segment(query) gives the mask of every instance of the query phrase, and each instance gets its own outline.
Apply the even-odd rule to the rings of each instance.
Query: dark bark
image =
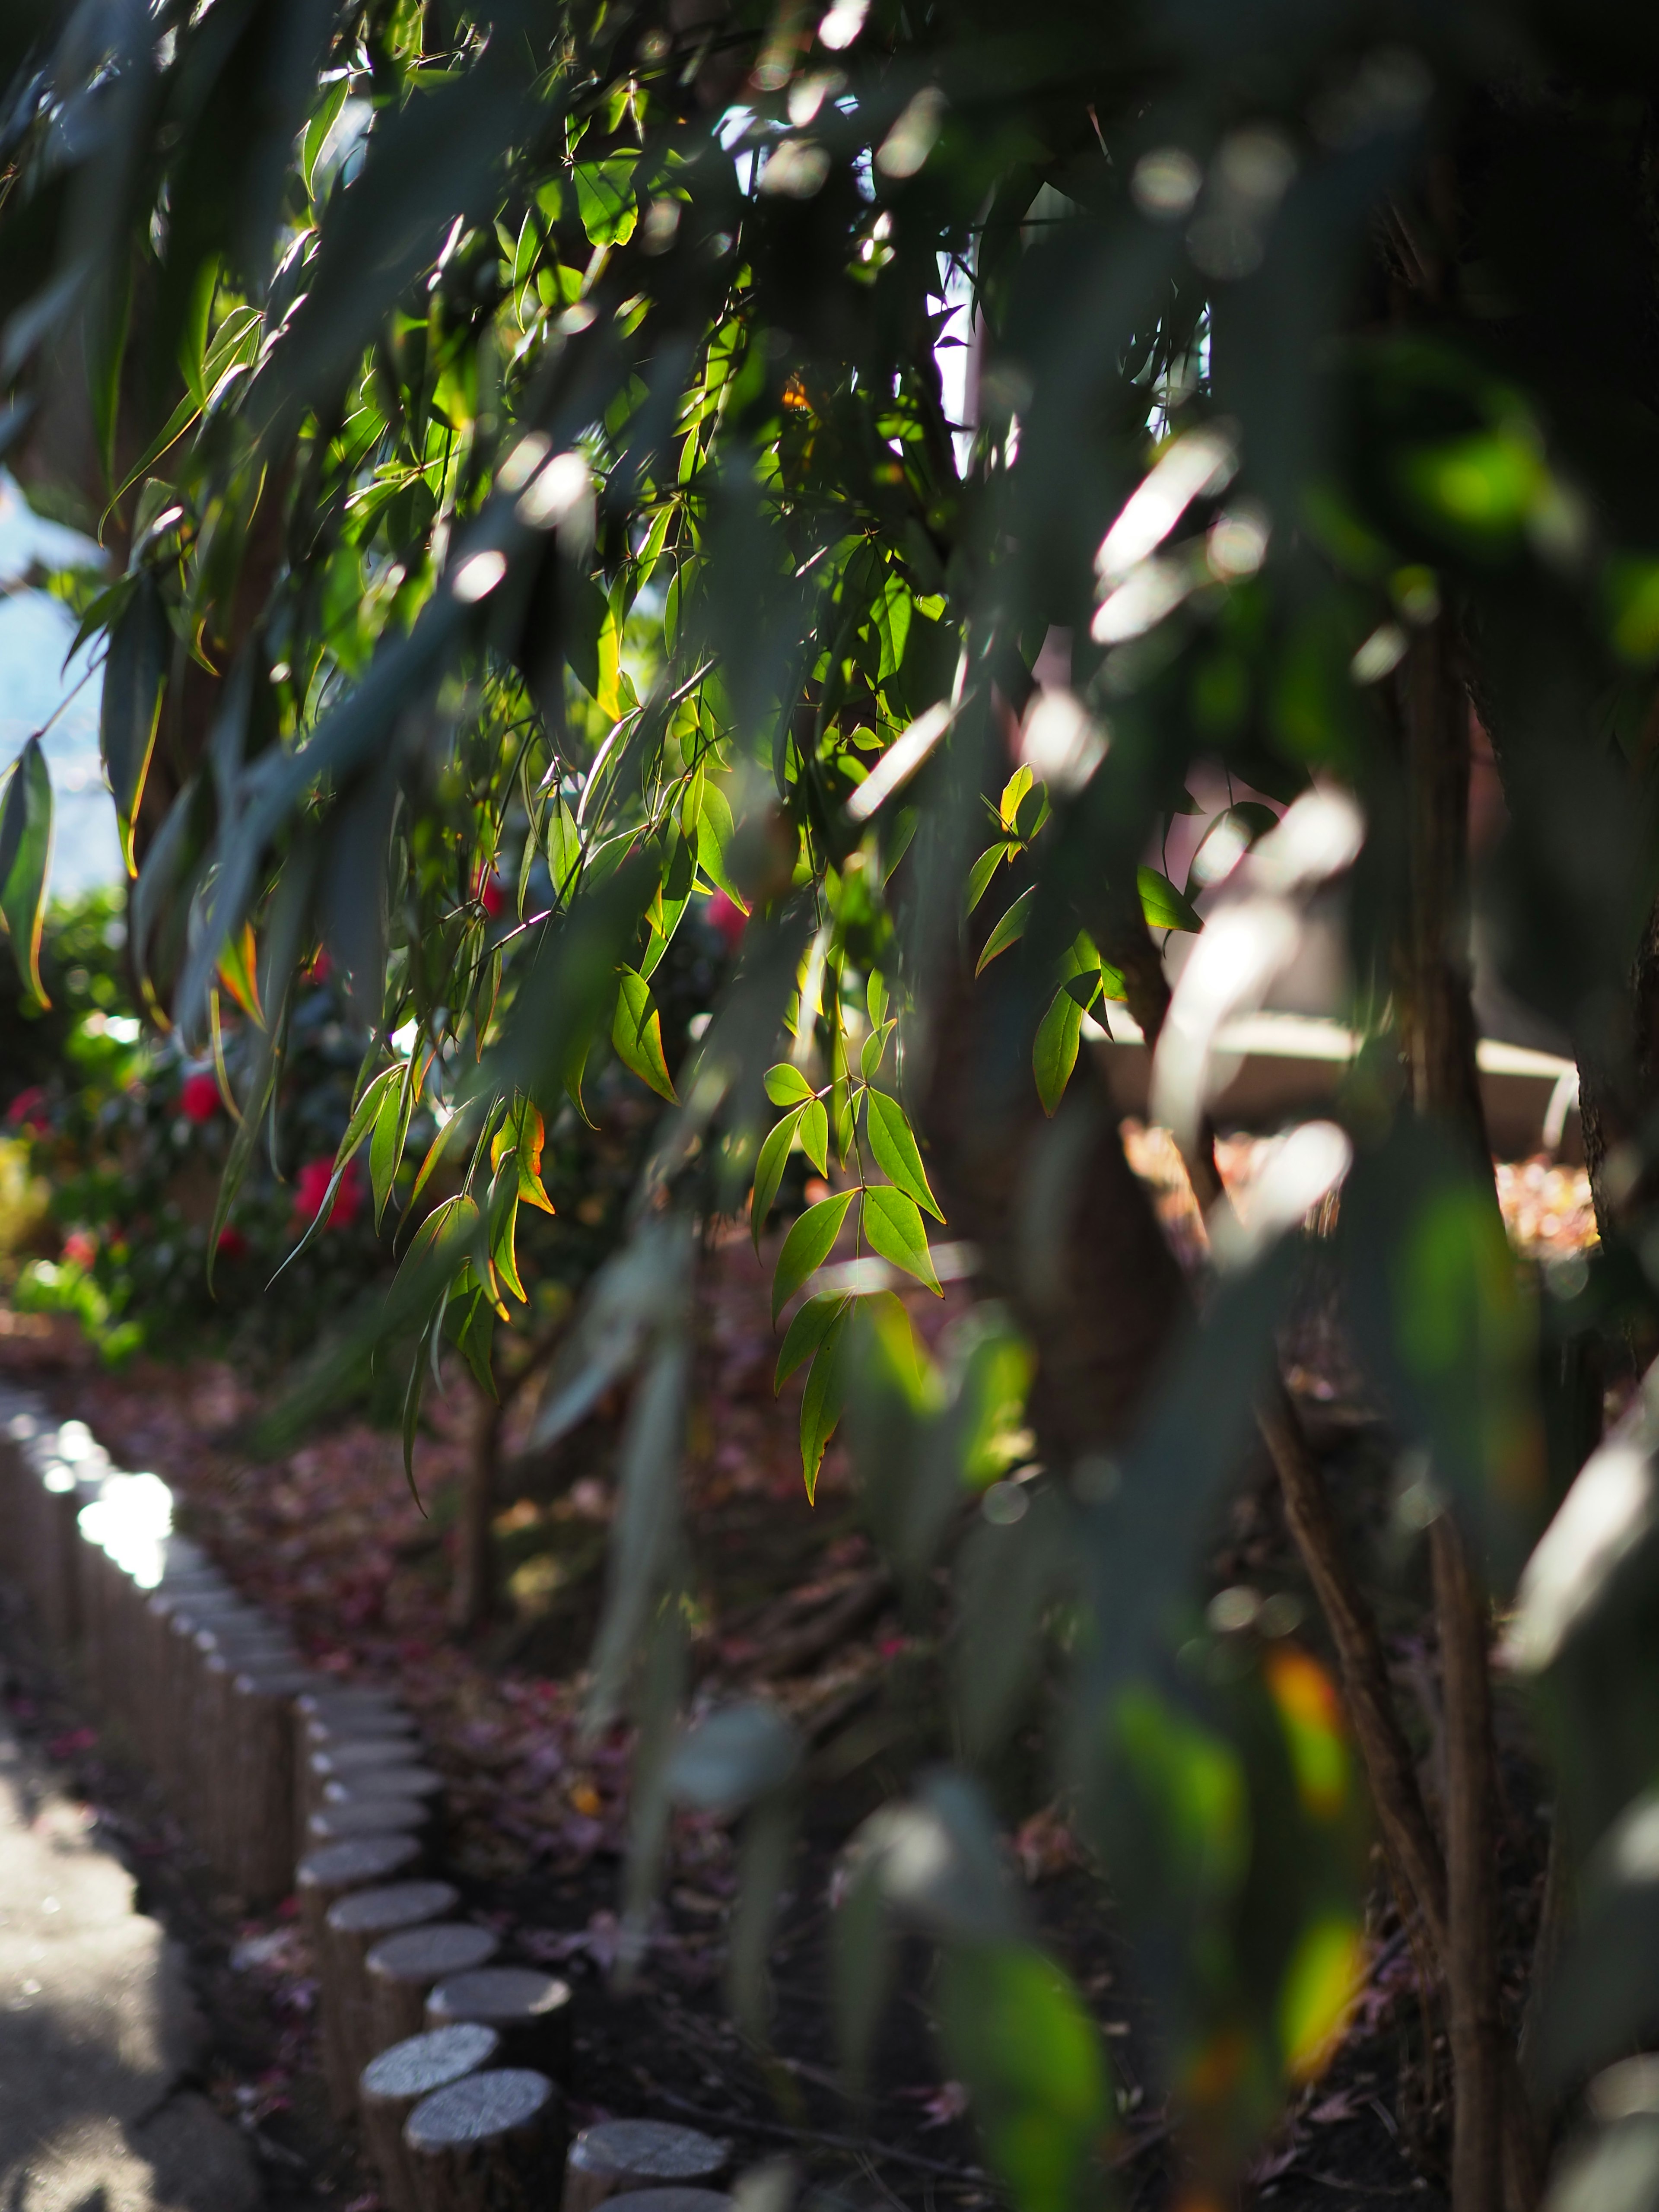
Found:
[[[1484,1605],[1473,1577],[1460,1531],[1449,1513],[1431,1524],[1429,1539],[1440,1636],[1446,1731],[1446,1805],[1449,2032],[1455,2093],[1452,2162],[1452,2203],[1455,2212],[1498,2212],[1502,2186],[1502,2026],[1499,2015],[1492,1712]]]
[[[1436,1607],[1442,1657],[1447,1773],[1445,1816],[1447,1939],[1443,1951],[1455,2086],[1453,2212],[1528,2212],[1539,2186],[1532,2124],[1514,2051],[1503,2035],[1496,1928],[1496,1776],[1487,1652],[1488,1606],[1454,1519],[1445,1511],[1430,1530]],[[1401,700],[1408,826],[1408,903],[1397,984],[1416,1111],[1462,1133],[1487,1174],[1492,1158],[1479,1088],[1471,981],[1468,894],[1469,697],[1449,620],[1443,616],[1416,635],[1401,677]]]

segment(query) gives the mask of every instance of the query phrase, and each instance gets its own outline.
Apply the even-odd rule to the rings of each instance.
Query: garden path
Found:
[[[243,2139],[189,2083],[204,2031],[185,1984],[183,1954],[155,1921],[136,1910],[133,1879],[87,1832],[86,1812],[56,1793],[3,1718],[0,1722],[0,2205],[7,2212],[251,2212],[262,2196],[257,2172]]]

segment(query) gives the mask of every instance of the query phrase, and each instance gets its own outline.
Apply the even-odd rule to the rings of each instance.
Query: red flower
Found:
[[[505,905],[506,895],[502,881],[498,875],[481,872],[477,896],[487,915],[492,920],[498,916]]]
[[[725,891],[716,890],[710,899],[706,918],[724,943],[728,952],[735,952],[741,942],[746,927],[747,915]]]
[[[76,1230],[64,1238],[62,1251],[63,1261],[71,1262],[83,1269],[91,1267],[97,1255],[97,1243],[92,1234],[85,1230]]]
[[[306,973],[307,979],[319,985],[326,984],[331,975],[331,958],[325,946],[319,949]]]
[[[186,1078],[180,1089],[179,1103],[181,1112],[191,1123],[204,1125],[213,1120],[221,1109],[221,1100],[217,1081],[214,1074],[207,1071],[199,1071]]]
[[[33,1085],[19,1092],[7,1109],[5,1118],[7,1124],[12,1127],[24,1127],[40,1133],[49,1127],[47,1093],[43,1086]]]
[[[332,1159],[323,1158],[303,1164],[295,1179],[294,1215],[296,1226],[309,1226],[323,1206],[333,1171]],[[354,1158],[344,1169],[325,1227],[349,1227],[360,1215],[363,1202],[362,1175],[357,1160]]]
[[[246,1238],[234,1224],[227,1224],[221,1231],[217,1240],[216,1249],[218,1255],[228,1261],[236,1261],[246,1256],[249,1249]]]

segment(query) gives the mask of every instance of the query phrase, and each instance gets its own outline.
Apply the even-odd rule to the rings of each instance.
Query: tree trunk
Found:
[[[1503,2035],[1497,1942],[1495,1765],[1487,1650],[1487,1604],[1454,1519],[1443,1511],[1430,1532],[1445,1712],[1447,1940],[1444,1953],[1455,2090],[1453,2212],[1529,2212],[1538,2185],[1531,2125],[1518,2065]],[[1489,1175],[1491,1153],[1479,1087],[1469,953],[1468,848],[1471,707],[1449,620],[1443,615],[1415,637],[1401,681],[1409,833],[1408,912],[1398,987],[1416,1110],[1462,1134]]]

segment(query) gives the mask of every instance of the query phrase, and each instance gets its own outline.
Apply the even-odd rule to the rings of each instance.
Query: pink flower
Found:
[[[325,1157],[303,1164],[295,1177],[294,1213],[296,1226],[309,1226],[323,1206],[333,1171],[333,1162]],[[355,1157],[343,1170],[325,1227],[349,1227],[360,1215],[364,1198],[361,1168]]]
[[[43,1086],[34,1085],[19,1092],[6,1111],[5,1119],[8,1125],[14,1127],[25,1127],[34,1132],[43,1131],[50,1125],[46,1092]]]
[[[65,1237],[62,1249],[62,1259],[82,1268],[89,1268],[96,1260],[98,1244],[91,1233],[85,1230],[76,1230]]]
[[[192,1123],[204,1125],[213,1120],[220,1110],[222,1103],[216,1079],[212,1073],[204,1070],[188,1076],[180,1088],[179,1102],[181,1112]]]
[[[747,925],[747,915],[725,891],[716,890],[709,901],[707,916],[708,922],[723,941],[728,952],[735,952],[741,942]]]
[[[227,1224],[220,1231],[216,1245],[217,1255],[228,1261],[236,1261],[246,1256],[249,1249],[247,1240],[241,1231],[233,1224]]]

